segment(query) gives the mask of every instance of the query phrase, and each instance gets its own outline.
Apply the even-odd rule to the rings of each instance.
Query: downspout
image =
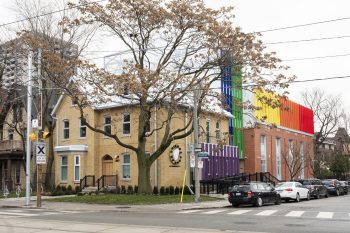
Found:
[[[159,189],[158,184],[158,160],[159,159],[155,160],[154,165],[154,186],[158,187]],[[157,130],[155,130],[154,133],[154,151],[158,150],[157,149]],[[157,129],[157,107],[155,111],[154,124],[154,129]]]

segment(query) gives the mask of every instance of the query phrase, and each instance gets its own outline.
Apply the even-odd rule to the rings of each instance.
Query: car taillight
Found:
[[[253,196],[253,194],[250,190],[248,193],[247,191],[247,196],[249,197]]]
[[[292,188],[289,188],[285,189],[285,191],[292,192],[294,190]]]

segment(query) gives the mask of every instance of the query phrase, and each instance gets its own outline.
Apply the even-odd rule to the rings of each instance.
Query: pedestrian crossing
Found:
[[[57,211],[38,209],[0,209],[0,219],[5,218],[10,218],[27,217],[46,216],[50,215],[67,214],[83,213],[83,211]],[[88,211],[84,211],[85,214]]]
[[[238,210],[226,209],[220,208],[222,209],[215,209],[211,210],[205,209],[201,209],[185,210],[177,212],[179,214],[193,214],[208,215],[219,214],[231,216],[249,215],[260,216],[281,216],[293,218],[304,217],[308,218],[327,219],[346,219],[350,221],[350,213],[346,212],[334,212],[312,211],[290,210],[277,210],[269,209],[271,210],[244,209]]]

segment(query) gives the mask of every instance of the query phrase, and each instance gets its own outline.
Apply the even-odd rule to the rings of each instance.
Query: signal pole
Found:
[[[194,137],[194,145],[195,163],[195,201],[196,203],[200,202],[200,190],[199,175],[198,160],[199,162],[197,148],[199,147],[198,140],[198,123],[197,104],[197,100],[198,90],[194,90],[194,102],[193,119]]]
[[[38,94],[38,108],[37,117],[38,121],[37,136],[37,142],[38,144],[39,136],[39,131],[42,130],[42,89],[41,70],[41,50],[39,47],[38,52],[38,81],[39,87]],[[36,188],[37,196],[37,207],[41,207],[41,197],[42,175],[42,171],[41,164],[38,164],[38,162],[36,163],[37,173],[37,190]]]
[[[28,69],[27,96],[27,122],[26,143],[26,192],[25,205],[29,206],[30,202],[30,173],[31,145],[30,137],[31,129],[31,120],[32,122],[31,115],[32,111],[31,106],[32,108],[32,61],[33,53],[30,49],[28,56]]]

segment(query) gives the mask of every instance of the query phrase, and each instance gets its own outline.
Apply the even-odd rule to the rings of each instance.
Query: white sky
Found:
[[[290,26],[310,23],[346,17],[350,17],[350,0],[338,0],[334,1],[328,0],[247,0],[205,0],[208,5],[214,8],[225,5],[235,6],[235,25],[239,26],[246,32],[260,31]],[[290,43],[270,45],[266,45],[269,51],[275,51],[280,58],[286,60],[291,59],[350,54],[350,19],[340,21],[309,26],[263,33],[261,38],[265,43],[330,37],[349,36],[345,38],[295,43]],[[303,80],[343,76],[350,76],[350,55],[339,57],[285,62],[291,67],[289,73],[297,76],[299,80]],[[292,84],[289,90],[291,99],[300,103],[302,103],[300,96],[301,90],[307,90],[317,87],[325,90],[329,93],[334,95],[341,94],[346,110],[350,115],[350,78],[346,79],[336,79],[334,80]],[[0,0],[0,24],[10,22],[16,19],[12,10],[15,0]],[[97,47],[104,50],[119,50],[109,42],[101,42]],[[106,52],[94,55],[96,57],[106,55]]]

